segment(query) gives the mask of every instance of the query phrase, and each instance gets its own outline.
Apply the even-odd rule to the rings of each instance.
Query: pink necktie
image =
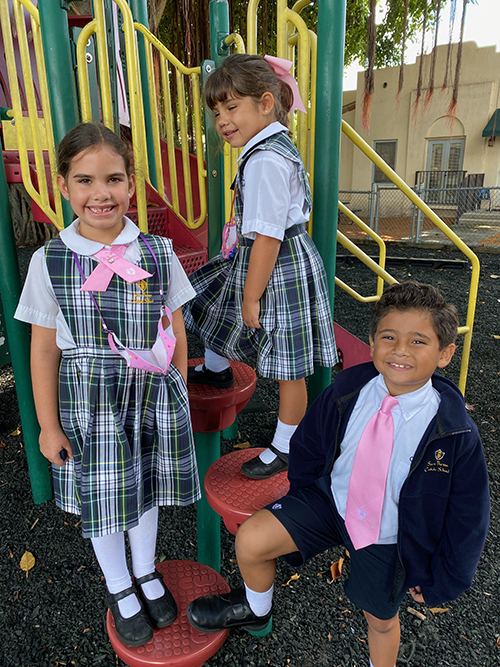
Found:
[[[392,453],[394,434],[394,423],[391,411],[399,401],[394,397],[387,395],[383,400],[380,410],[374,414],[367,424],[361,436],[356,453],[348,490],[345,525],[356,551],[378,541],[380,529],[380,524],[389,465]]]
[[[89,276],[81,288],[81,291],[98,291],[102,292],[106,291],[112,278],[115,273],[130,284],[152,276],[150,273],[123,258],[127,246],[119,244],[108,248],[103,248],[93,256],[99,261],[98,265]]]

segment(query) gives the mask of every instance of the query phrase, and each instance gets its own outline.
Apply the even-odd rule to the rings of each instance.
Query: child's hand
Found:
[[[421,586],[418,585],[409,589],[409,592],[413,599],[417,602],[425,604],[425,601],[422,592]]]
[[[66,463],[61,456],[61,451],[66,451],[69,458],[73,458],[72,449],[68,439],[65,435],[61,428],[54,431],[41,430],[39,439],[40,451],[50,462],[60,467]]]
[[[244,298],[242,305],[242,316],[244,324],[249,328],[260,329],[261,325],[259,321],[260,309],[260,300],[254,301],[250,301]]]

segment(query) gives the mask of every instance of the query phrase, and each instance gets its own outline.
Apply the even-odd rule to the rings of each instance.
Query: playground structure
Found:
[[[7,180],[22,180],[32,200],[36,218],[62,229],[72,218],[56,187],[55,146],[69,129],[80,121],[100,121],[117,131],[124,118],[118,99],[126,100],[137,186],[133,209],[129,213],[142,230],[170,236],[188,273],[219,251],[222,226],[230,210],[229,184],[234,176],[237,152],[226,148],[222,151],[210,114],[202,115],[201,89],[205,79],[228,54],[231,43],[239,51],[256,52],[258,0],[249,0],[246,45],[241,35],[230,34],[227,1],[210,0],[211,59],[191,69],[186,68],[147,30],[147,0],[93,0],[94,17],[80,17],[70,30],[67,13],[59,0],[43,0],[38,8],[29,0],[11,0],[12,13],[7,2],[0,3],[0,13],[8,82],[2,73],[3,88],[9,91],[3,123],[15,124],[15,145],[5,150],[0,173],[0,202],[2,207],[0,287],[5,315],[5,324],[15,376],[35,503],[49,499],[51,492],[46,463],[38,449],[38,430],[30,387],[28,327],[12,319],[20,292],[15,246],[10,221]],[[341,118],[345,11],[345,0],[319,0],[318,35],[309,30],[299,14],[309,2],[300,0],[290,9],[285,0],[278,0],[277,55],[293,61],[300,92],[309,112],[298,113],[293,126],[295,139],[308,173],[314,196],[313,219],[309,230],[322,255],[327,270],[333,313],[335,284],[360,302],[371,303],[380,297],[384,284],[396,281],[385,269],[386,248],[382,239],[340,201],[337,208],[372,238],[380,250],[377,263],[345,236],[337,231],[337,212],[330,202],[338,200],[339,147],[341,131],[465,254],[472,266],[466,323],[458,328],[464,339],[459,387],[465,391],[479,275],[479,262],[476,256]],[[377,274],[375,292],[365,297],[334,276],[337,241]],[[308,386],[312,398],[331,381],[329,369],[317,369]],[[70,33],[75,41],[76,78],[73,68]],[[348,347],[350,334],[337,328]],[[363,348],[358,340],[351,344]]]

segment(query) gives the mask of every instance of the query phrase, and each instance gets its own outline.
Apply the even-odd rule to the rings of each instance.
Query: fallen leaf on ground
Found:
[[[492,274],[494,275],[490,275],[490,278],[495,279],[500,278],[500,276],[498,275]]]
[[[445,613],[450,610],[448,609],[450,608],[444,608],[433,607],[429,608],[429,610],[432,614],[438,614]]]
[[[2,448],[6,448],[6,443],[2,441],[1,443],[0,441],[0,445]]]
[[[287,586],[293,581],[299,580],[300,576],[299,574],[295,574],[284,584],[282,584],[283,588],[285,586]]]
[[[251,447],[250,443],[247,441],[248,442],[238,443],[234,445],[233,446],[234,449],[246,449]]]
[[[35,564],[35,559],[32,553],[28,551],[25,551],[21,559],[20,564],[21,569],[26,572],[26,577],[28,577],[28,573],[30,569],[32,569]]]
[[[366,644],[366,640],[358,637],[356,638],[361,642]]]
[[[335,580],[341,577],[344,558],[340,557],[338,561],[334,562],[331,566],[330,570],[332,575],[333,580]]]
[[[16,430],[9,434],[9,436],[15,436],[20,435],[21,432],[20,429],[16,429]]]
[[[500,339],[500,335],[493,335],[493,339],[494,338],[498,340]]]
[[[465,406],[467,410],[472,411],[475,409],[475,406],[468,403],[465,403]]]
[[[497,638],[496,644],[497,648],[500,648],[500,634]]]
[[[426,616],[422,613],[413,608],[409,607],[408,606],[407,610],[409,613],[415,616],[421,620],[426,620]]]

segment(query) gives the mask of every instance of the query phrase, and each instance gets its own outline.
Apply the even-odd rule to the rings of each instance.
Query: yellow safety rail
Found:
[[[160,58],[161,76],[160,89],[163,100],[163,118],[166,134],[166,140],[169,152],[169,168],[171,191],[175,202],[178,192],[177,175],[175,165],[174,146],[178,141],[181,149],[187,213],[185,219],[181,214],[178,202],[170,204],[175,212],[191,230],[200,227],[206,219],[206,170],[204,165],[201,114],[200,78],[201,67],[187,68],[155,37],[142,24],[134,23],[135,29],[141,32],[145,38],[147,47],[146,51],[148,74],[148,84],[153,121],[154,141],[158,183],[163,183],[159,125],[157,121],[160,116],[160,110],[158,106],[153,61],[153,46],[157,51]],[[188,124],[188,111],[186,103],[186,76],[189,80],[192,93],[192,106],[190,110],[192,116],[197,164],[199,189],[199,197],[201,210],[197,221],[194,216],[191,175],[189,157]],[[171,108],[171,91],[169,83],[169,63],[175,70],[177,89],[177,108],[180,130],[178,137],[174,133],[173,120]]]
[[[139,224],[142,231],[147,231],[146,180],[151,185],[147,158],[145,120],[138,60],[136,31],[144,36],[153,144],[155,152],[156,178],[158,193],[190,229],[200,228],[206,218],[206,173],[203,156],[200,89],[200,68],[186,68],[145,26],[134,22],[128,3],[123,0],[114,0],[122,13],[129,92],[131,127],[134,152]],[[106,30],[103,0],[94,0],[94,20],[83,29],[77,44],[77,58],[83,122],[92,119],[90,92],[85,49],[89,37],[95,32],[99,62],[100,91],[103,121],[107,126],[113,129],[113,120],[106,41]],[[196,149],[200,210],[199,217],[195,221],[189,152],[188,129],[188,112],[186,106],[186,89],[184,76],[189,78],[193,101],[191,109]],[[167,147],[167,157],[172,202],[167,199],[163,185],[164,179],[160,137],[160,119],[164,130]],[[186,216],[182,214],[179,201],[179,186],[176,166],[175,147],[178,143],[181,149],[186,208]],[[171,86],[173,68],[177,87],[177,117],[179,125],[179,134],[174,133]],[[159,81],[155,74],[153,48],[157,52],[159,60]],[[158,101],[158,89],[160,92],[161,108]]]
[[[436,225],[471,262],[472,269],[466,320],[466,325],[458,327],[458,334],[464,334],[464,339],[459,384],[460,389],[464,394],[470,353],[472,335],[479,280],[480,266],[478,257],[437,215],[384,161],[346,122],[342,120],[342,131],[378,168],[382,170],[401,191]],[[339,203],[339,207],[344,211],[345,207]],[[357,216],[348,216],[352,219]]]
[[[347,216],[377,243],[379,247],[379,260],[378,264],[374,261],[346,237],[344,234],[337,230],[337,241],[344,247],[378,275],[377,288],[376,295],[368,296],[362,296],[338,278],[336,276],[334,282],[357,300],[366,303],[377,301],[381,297],[385,280],[389,285],[398,282],[385,271],[386,246],[382,238],[377,234],[342,203],[339,201],[338,206],[339,210]]]
[[[44,212],[53,224],[60,230],[63,226],[63,219],[60,193],[56,184],[57,167],[47,82],[46,78],[38,9],[28,0],[13,0],[13,12],[19,48],[23,81],[26,95],[27,107],[38,185],[33,184],[29,161],[27,129],[23,119],[23,112],[18,80],[8,3],[0,0],[0,14],[12,105],[11,115],[15,124],[20,163],[23,182],[28,193],[33,200]],[[34,80],[29,50],[28,35],[24,17],[23,8],[28,11],[31,21],[31,32],[35,53],[35,58],[39,81],[41,101],[43,112],[43,130],[38,118],[38,108],[34,86]],[[44,159],[43,145],[47,146],[55,209],[51,206]]]

